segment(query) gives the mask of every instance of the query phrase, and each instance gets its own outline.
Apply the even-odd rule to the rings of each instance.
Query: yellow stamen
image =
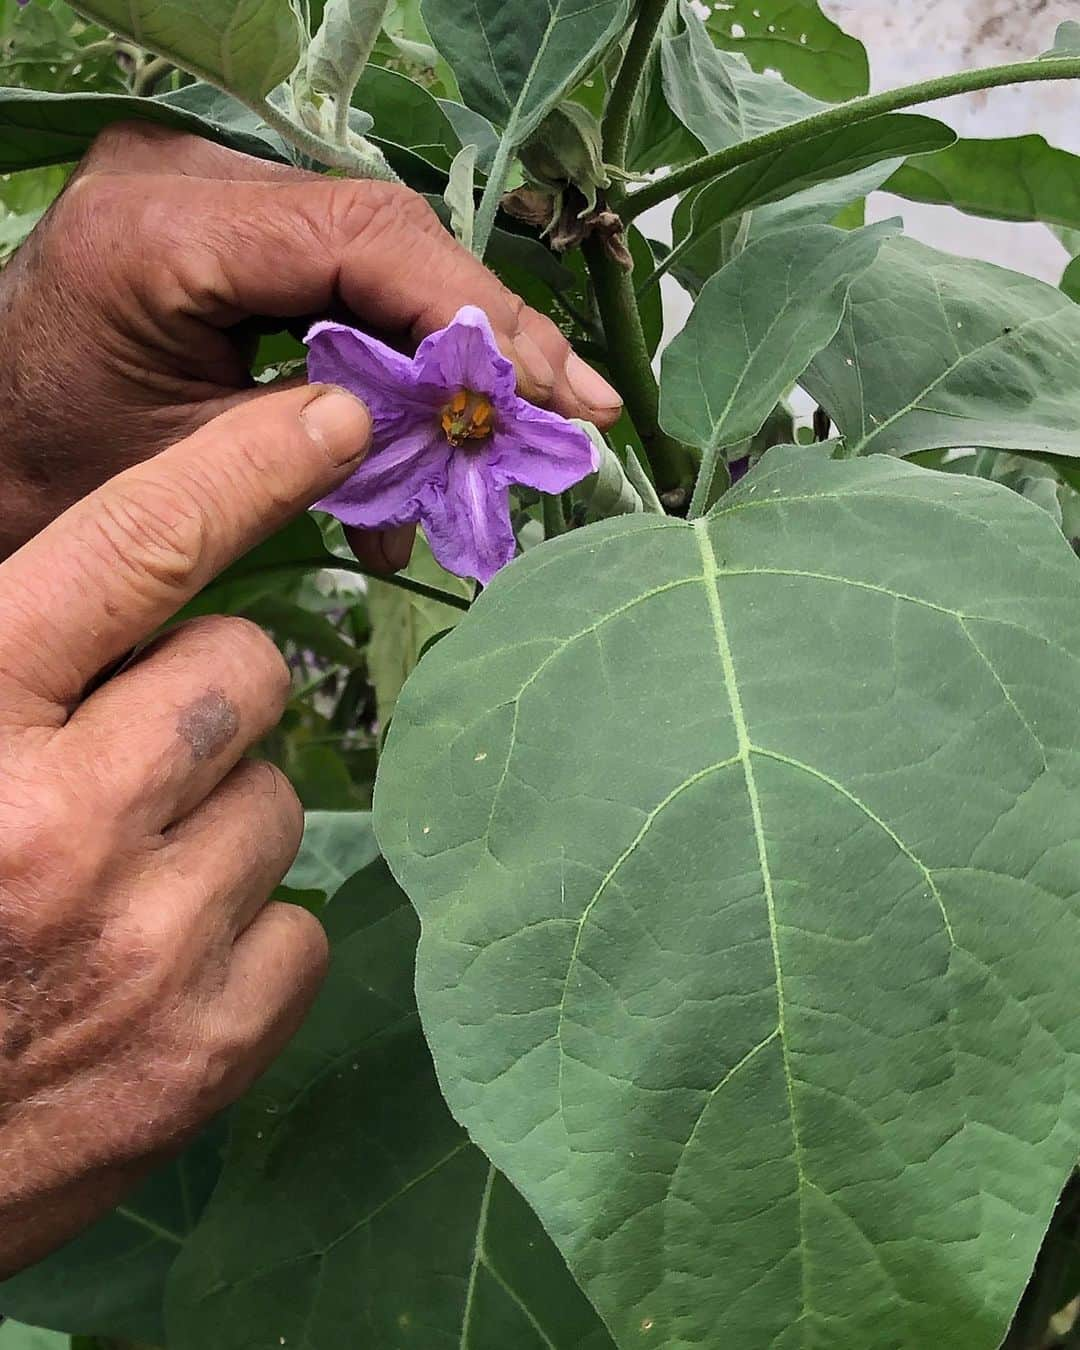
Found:
[[[446,404],[441,413],[441,426],[449,442],[456,447],[470,440],[484,440],[492,434],[494,409],[488,397],[462,389]]]

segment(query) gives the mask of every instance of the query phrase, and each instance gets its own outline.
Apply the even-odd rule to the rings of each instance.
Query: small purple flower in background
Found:
[[[346,387],[368,405],[374,424],[372,450],[356,472],[318,506],[352,527],[374,528],[421,522],[436,560],[449,571],[486,582],[515,556],[515,541],[510,521],[508,486],[518,483],[548,493],[560,493],[598,469],[599,455],[588,434],[567,420],[518,398],[513,365],[500,353],[485,314],[476,307],[461,309],[449,326],[424,339],[412,359],[344,324],[317,323],[307,335],[309,378]]]

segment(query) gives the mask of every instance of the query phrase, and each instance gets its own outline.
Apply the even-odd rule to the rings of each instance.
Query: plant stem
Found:
[[[381,574],[370,571],[356,562],[335,555],[331,557],[293,560],[268,564],[264,567],[252,569],[249,575],[257,575],[264,572],[293,571],[318,571],[322,570],[343,571],[363,576],[467,612],[471,602],[466,598],[399,574]]]
[[[856,99],[826,109],[811,116],[701,158],[631,194],[621,202],[621,217],[627,222],[667,199],[732,169],[799,144],[824,133],[870,120],[889,112],[969,92],[1011,84],[1080,78],[1080,56],[1008,64],[938,77],[920,83]]]
[[[719,445],[712,441],[705,447],[700,468],[687,514],[687,520],[695,520],[704,514],[708,506],[721,455]]]
[[[500,202],[504,193],[513,157],[513,150],[509,137],[504,135],[500,141],[475,219],[473,231],[473,254],[482,260],[485,255],[493,229]]]
[[[349,99],[343,96],[339,96],[335,105],[334,128],[334,139],[337,146],[347,147],[349,142],[349,125],[350,103]]]
[[[390,182],[400,181],[379,150],[360,138],[350,146],[336,146],[309,131],[264,98],[245,104],[289,144],[304,154],[328,167],[338,169],[352,177]]]
[[[567,524],[561,497],[557,495],[545,494],[542,500],[543,523],[545,539],[552,539],[566,533]]]
[[[659,426],[659,394],[636,300],[631,275],[609,257],[600,241],[594,237],[584,241],[583,250],[594,288],[598,308],[605,332],[609,367],[646,451],[658,488],[662,492],[688,486],[693,479],[694,457],[690,449],[664,433]]]
[[[603,155],[605,164],[619,170],[625,169],[635,102],[667,5],[667,0],[642,0],[641,7],[626,54],[615,82],[604,119],[603,136]]]
[[[155,57],[144,63],[135,75],[132,84],[132,95],[145,97],[152,96],[158,84],[174,67],[170,61],[162,57]]]

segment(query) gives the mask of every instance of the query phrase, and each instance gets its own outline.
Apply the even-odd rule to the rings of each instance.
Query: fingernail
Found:
[[[402,569],[410,563],[415,537],[415,525],[403,525],[386,530],[381,537],[382,550],[388,566],[396,570]]]
[[[300,411],[300,417],[312,439],[324,449],[333,463],[344,466],[360,458],[368,448],[371,432],[371,418],[368,409],[358,398],[339,386],[327,385]]]
[[[617,391],[597,372],[575,353],[571,353],[566,364],[566,378],[571,390],[579,401],[588,408],[603,412],[609,412],[620,407],[622,401]]]

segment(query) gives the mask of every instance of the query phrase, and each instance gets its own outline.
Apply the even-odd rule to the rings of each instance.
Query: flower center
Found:
[[[459,390],[444,407],[441,414],[441,426],[450,444],[457,447],[471,440],[484,440],[491,436],[493,429],[493,407],[488,397],[466,390]]]

